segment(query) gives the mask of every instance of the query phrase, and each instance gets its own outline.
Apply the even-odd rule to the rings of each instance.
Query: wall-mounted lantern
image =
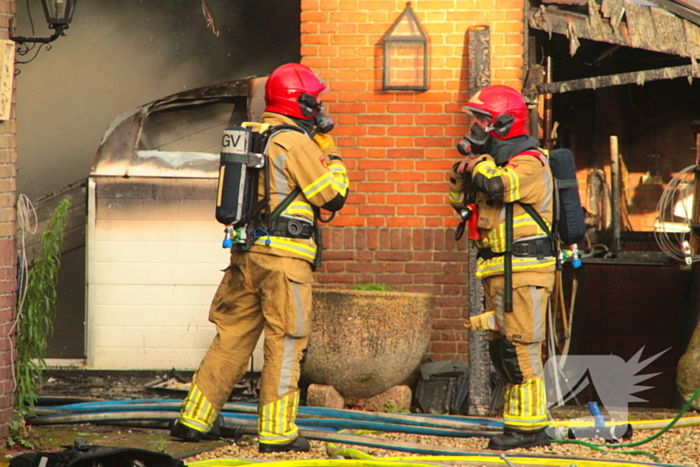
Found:
[[[10,35],[10,39],[18,44],[35,43],[40,43],[44,44],[52,42],[60,36],[65,35],[64,32],[68,28],[71,21],[77,0],[41,0],[46,18],[49,28],[54,30],[53,35],[45,38],[37,37],[27,37]]]
[[[384,54],[383,59],[383,90],[415,90],[422,91],[429,89],[429,39],[425,31],[415,15],[411,7],[411,2],[407,2],[405,9],[383,37]]]

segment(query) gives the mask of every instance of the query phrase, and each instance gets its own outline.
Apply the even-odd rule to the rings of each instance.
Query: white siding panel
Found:
[[[182,180],[154,181],[145,180],[125,182],[124,192],[116,179],[91,179],[89,192],[88,253],[88,362],[94,369],[196,369],[215,335],[215,327],[207,321],[209,306],[229,261],[230,251],[221,248],[224,227],[214,220],[214,184],[194,181],[192,193]],[[262,360],[262,339],[254,355],[255,369],[261,370]],[[110,197],[95,200],[95,193],[102,193]]]
[[[201,242],[212,243],[222,250],[221,245],[224,234],[224,226],[215,221],[212,213],[209,222],[193,221],[184,221],[173,222],[153,219],[147,220],[135,220],[131,219],[118,221],[102,220],[98,222],[101,241],[139,241],[156,243],[177,241],[190,242]]]
[[[189,349],[179,349],[176,354],[177,362],[173,365],[173,351],[168,349],[124,348],[117,353],[109,349],[96,349],[96,358],[103,363],[105,367],[117,370],[134,370],[167,369],[174,368],[185,371],[197,369],[203,357],[203,353]],[[262,350],[256,350],[253,354],[253,370],[261,371],[263,359]],[[249,369],[252,362],[248,362]]]
[[[127,307],[116,305],[96,305],[95,327],[127,327],[132,326],[137,322],[139,326],[148,327],[158,327],[170,330],[182,329],[195,331],[204,328],[213,330],[213,326],[208,320],[209,306],[194,306],[167,304],[152,306],[135,304]],[[203,300],[211,299],[210,296]]]
[[[136,325],[126,326],[95,327],[96,338],[101,343],[98,347],[118,349],[166,349],[176,354],[182,349],[206,349],[215,335],[215,329],[197,329],[175,328],[164,326],[147,326],[140,323]]]
[[[101,285],[97,284],[91,287],[95,293],[94,306],[108,305],[119,306],[149,306],[171,304],[176,304],[183,307],[200,306],[206,302],[207,310],[219,282],[217,279],[216,284],[194,285],[176,285],[172,284],[162,285],[127,284],[113,284]]]
[[[218,283],[222,276],[220,269],[221,265],[207,264],[153,263],[134,263],[130,264],[118,263],[97,263],[94,278],[94,284],[126,284],[179,285],[202,285]]]
[[[182,220],[193,221],[206,221],[211,222],[215,213],[215,195],[209,200],[194,199],[190,200],[179,200],[165,199],[161,200],[121,199],[98,200],[97,207],[97,221],[103,220],[150,221],[158,220],[176,223]]]
[[[228,265],[231,252],[212,242],[168,242],[162,241],[157,243],[138,241],[127,242],[123,241],[109,241],[107,242],[96,242],[95,262],[104,263],[124,263],[135,264],[147,262],[156,263],[201,264],[218,265],[221,270]]]

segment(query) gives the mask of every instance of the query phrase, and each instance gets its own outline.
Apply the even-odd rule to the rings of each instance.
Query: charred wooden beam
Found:
[[[646,82],[659,80],[672,79],[684,77],[696,78],[700,78],[700,67],[696,64],[650,70],[609,75],[543,84],[537,85],[537,90],[539,94],[561,93],[566,92],[590,89],[595,89],[619,85],[632,84],[642,85]]]
[[[699,14],[680,5],[676,2],[669,0],[651,0],[651,2],[680,17],[686,20],[691,22],[696,25],[700,26],[700,14]]]
[[[469,92],[470,96],[490,84],[490,30],[489,26],[475,26],[468,29],[469,53]]]
[[[491,398],[491,364],[488,349],[488,341],[486,333],[476,332],[469,332],[469,371],[468,414],[476,416],[488,416]],[[469,90],[470,96],[490,84],[490,28],[486,26],[475,26],[468,29],[469,55]],[[468,265],[469,269],[468,296],[468,306],[469,316],[474,316],[484,312],[483,305],[483,289],[480,280],[476,278],[477,260],[477,250],[472,241],[468,244]]]
[[[576,5],[574,6],[584,6],[588,4],[588,0],[543,0],[542,3],[551,4]]]

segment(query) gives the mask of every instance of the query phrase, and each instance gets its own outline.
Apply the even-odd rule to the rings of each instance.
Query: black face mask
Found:
[[[458,143],[457,148],[459,152],[459,153],[465,156],[469,156],[474,154],[472,146],[472,143],[465,137]]]
[[[489,132],[488,132],[478,124],[474,123],[470,129],[469,134],[465,135],[465,138],[470,141],[473,145],[481,146],[485,145],[490,136]]]
[[[467,156],[483,154],[485,145],[491,140],[491,135],[482,128],[482,127],[475,123],[470,130],[470,133],[464,136],[462,140],[458,143],[457,148],[460,154]]]

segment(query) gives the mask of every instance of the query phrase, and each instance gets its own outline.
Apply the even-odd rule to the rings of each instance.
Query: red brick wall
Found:
[[[15,239],[16,223],[16,163],[17,159],[16,146],[16,127],[13,113],[11,120],[0,122],[0,440],[9,435],[8,422],[12,420],[13,394],[14,387],[12,370],[13,346],[13,324],[15,312],[17,281],[17,268]],[[6,40],[9,36],[9,23],[15,12],[15,0],[0,0],[0,37]]]
[[[430,38],[430,89],[426,92],[382,90],[382,37],[405,8],[405,0],[302,0],[301,26],[302,62],[317,71],[332,88],[323,97],[330,114],[338,123],[332,135],[342,149],[352,182],[351,193],[345,208],[324,232],[325,263],[317,277],[320,286],[349,288],[360,283],[384,283],[397,290],[434,293],[436,300],[430,356],[439,359],[466,358],[468,336],[461,323],[467,312],[466,237],[456,244],[453,235],[457,219],[447,200],[448,169],[460,157],[454,147],[465,131],[461,107],[468,98],[469,87],[467,33],[470,26],[489,25],[491,33],[491,82],[521,88],[524,32],[523,0],[415,0],[411,6]]]

